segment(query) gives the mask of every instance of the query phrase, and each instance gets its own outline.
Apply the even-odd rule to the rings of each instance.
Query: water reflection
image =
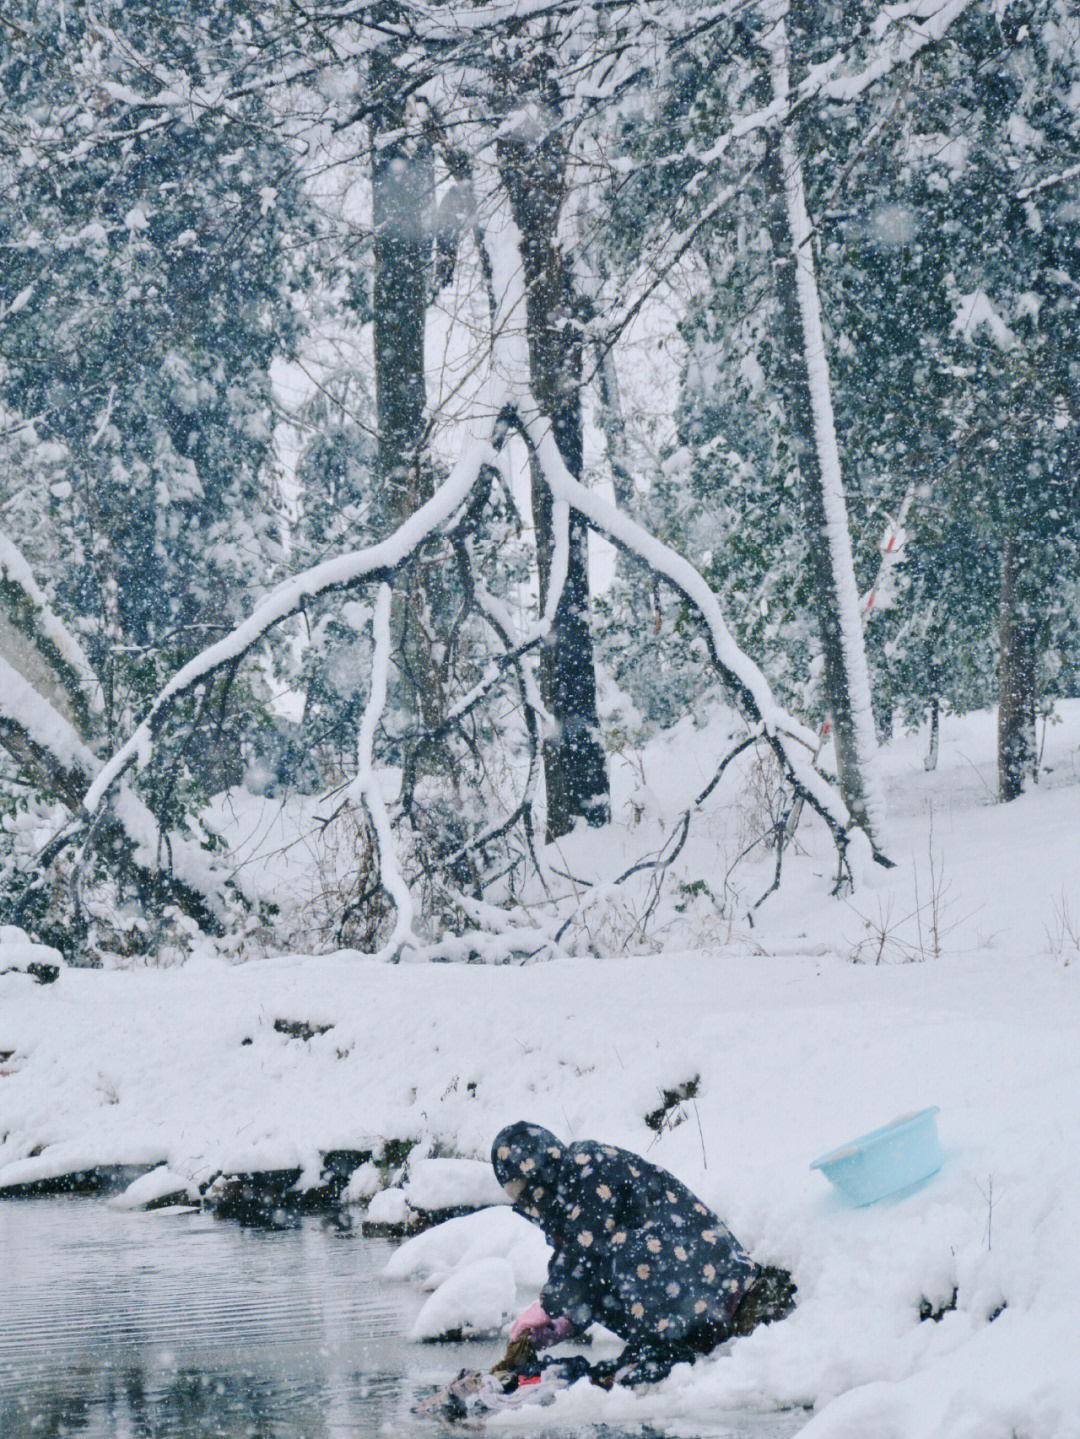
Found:
[[[312,1217],[282,1228],[254,1230],[199,1214],[124,1214],[95,1199],[0,1201],[0,1437],[10,1439],[319,1439],[387,1435],[431,1439],[446,1428],[411,1416],[411,1406],[461,1367],[491,1364],[501,1345],[415,1346],[405,1340],[422,1299],[412,1286],[383,1283],[378,1278],[392,1245]],[[791,1416],[771,1416],[738,1431],[755,1439],[780,1439],[800,1427]]]
[[[194,1436],[250,1436],[254,1439],[314,1439],[417,1430],[408,1412],[417,1395],[445,1377],[458,1356],[421,1349],[404,1341],[421,1298],[409,1287],[378,1282],[391,1245],[359,1237],[358,1231],[311,1217],[283,1227],[247,1229],[200,1214],[125,1214],[96,1199],[60,1199],[0,1202],[0,1434],[5,1439],[81,1435],[88,1439],[190,1439]],[[494,1347],[470,1346],[458,1364],[483,1362]]]
[[[154,1382],[144,1369],[132,1367],[120,1372],[70,1375],[61,1382],[76,1389],[75,1393],[44,1392],[35,1386],[10,1401],[0,1402],[0,1434],[15,1436],[120,1435],[143,1436],[192,1435],[276,1437],[286,1433],[326,1435],[314,1407],[298,1411],[287,1430],[280,1424],[280,1401],[272,1385],[252,1378],[180,1370],[166,1383]]]

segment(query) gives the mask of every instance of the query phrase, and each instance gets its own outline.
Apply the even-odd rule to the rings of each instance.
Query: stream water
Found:
[[[116,1210],[96,1198],[0,1200],[0,1436],[4,1439],[218,1439],[344,1439],[348,1436],[398,1436],[421,1439],[447,1434],[447,1427],[412,1417],[410,1406],[463,1367],[487,1367],[498,1355],[500,1344],[416,1346],[406,1339],[423,1296],[413,1286],[380,1280],[393,1242],[361,1237],[359,1229],[312,1217],[280,1229],[248,1228],[201,1213],[133,1213]],[[710,1434],[750,1439],[784,1439],[798,1430],[806,1415],[757,1415],[713,1427]],[[545,1439],[584,1439],[551,1426]]]

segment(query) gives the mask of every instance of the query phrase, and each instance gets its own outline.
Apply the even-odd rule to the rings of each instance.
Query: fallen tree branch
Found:
[[[503,835],[520,817],[533,858],[537,858],[531,830],[532,793],[536,780],[535,748],[545,713],[525,653],[548,634],[566,576],[572,511],[671,584],[700,614],[714,666],[745,718],[772,747],[793,789],[813,806],[831,831],[843,866],[851,819],[840,795],[800,753],[800,746],[813,750],[815,735],[778,706],[760,669],[738,648],[724,621],[715,595],[695,568],[626,515],[575,480],[563,462],[548,421],[534,403],[526,342],[507,321],[525,312],[518,233],[502,207],[500,242],[490,254],[497,309],[492,348],[492,379],[481,414],[449,475],[432,497],[382,542],[316,565],[280,585],[242,624],[183,666],[161,690],[133,734],[98,771],[82,797],[76,824],[90,824],[108,791],[137,757],[144,763],[166,714],[178,699],[225,664],[235,664],[276,623],[300,609],[310,598],[365,582],[380,583],[372,690],[361,727],[355,795],[369,810],[377,835],[383,884],[397,907],[398,919],[384,954],[396,953],[413,940],[414,905],[394,852],[389,818],[373,778],[374,730],[384,705],[389,649],[389,581],[437,531],[457,530],[482,478],[489,478],[509,425],[513,424],[524,438],[552,496],[554,547],[549,588],[543,614],[522,640],[514,640],[492,597],[478,598],[478,607],[498,635],[519,683],[532,757],[524,796],[511,817],[474,838],[455,858]],[[462,701],[450,721],[460,720],[485,698],[499,678],[497,673]]]
[[[716,596],[692,565],[598,495],[582,486],[567,472],[550,431],[539,420],[520,418],[521,427],[529,436],[553,494],[564,499],[611,542],[644,561],[690,603],[704,623],[706,640],[715,668],[732,699],[749,724],[760,725],[794,791],[805,799],[826,823],[842,857],[846,849],[851,818],[840,794],[798,750],[799,744],[812,752],[816,742],[813,732],[789,715],[776,701],[761,670],[738,647],[724,621]]]
[[[671,853],[665,857],[664,851],[671,842],[670,837],[655,859],[639,861],[623,872],[614,880],[613,884],[621,884],[635,874],[647,869],[669,868],[685,844],[692,816],[712,793],[718,785],[729,765],[748,748],[763,739],[763,730],[756,728],[724,756],[710,781],[683,813],[679,820],[676,832],[679,836],[678,841]]]
[[[711,659],[725,687],[749,726],[759,725],[797,796],[802,794],[830,829],[843,865],[852,819],[841,795],[798,750],[799,744],[812,753],[817,740],[813,732],[779,706],[761,670],[738,646],[725,623],[717,598],[697,568],[605,499],[572,477],[559,451],[549,419],[538,409],[531,395],[529,358],[524,336],[501,324],[493,338],[493,363],[496,370],[507,377],[510,393],[521,400],[506,416],[524,438],[557,506],[565,503],[619,548],[631,553],[674,587],[702,618]],[[493,288],[502,314],[525,314],[524,276],[520,258],[520,234],[504,207],[490,222],[497,242],[487,246],[493,272]]]

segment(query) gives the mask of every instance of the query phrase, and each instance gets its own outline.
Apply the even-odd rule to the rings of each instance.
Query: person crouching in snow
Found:
[[[564,1146],[550,1130],[523,1121],[502,1129],[492,1147],[492,1165],[515,1210],[540,1225],[554,1252],[541,1296],[511,1327],[511,1343],[527,1336],[538,1351],[598,1322],[627,1341],[621,1356],[598,1377],[632,1385],[659,1381],[679,1362],[691,1362],[731,1337],[788,1314],[794,1306],[794,1286],[786,1272],[757,1265],[713,1212],[674,1176],[631,1152],[590,1140]]]

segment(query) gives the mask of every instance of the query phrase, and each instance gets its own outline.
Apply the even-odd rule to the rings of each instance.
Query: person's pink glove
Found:
[[[528,1331],[533,1331],[544,1327],[552,1323],[539,1300],[528,1307],[512,1324],[509,1337],[511,1342],[515,1341]]]
[[[540,1301],[536,1301],[515,1320],[510,1331],[510,1341],[513,1342],[527,1333],[534,1347],[538,1351],[560,1342],[574,1332],[574,1325],[567,1316],[560,1316],[551,1320],[544,1310]]]

